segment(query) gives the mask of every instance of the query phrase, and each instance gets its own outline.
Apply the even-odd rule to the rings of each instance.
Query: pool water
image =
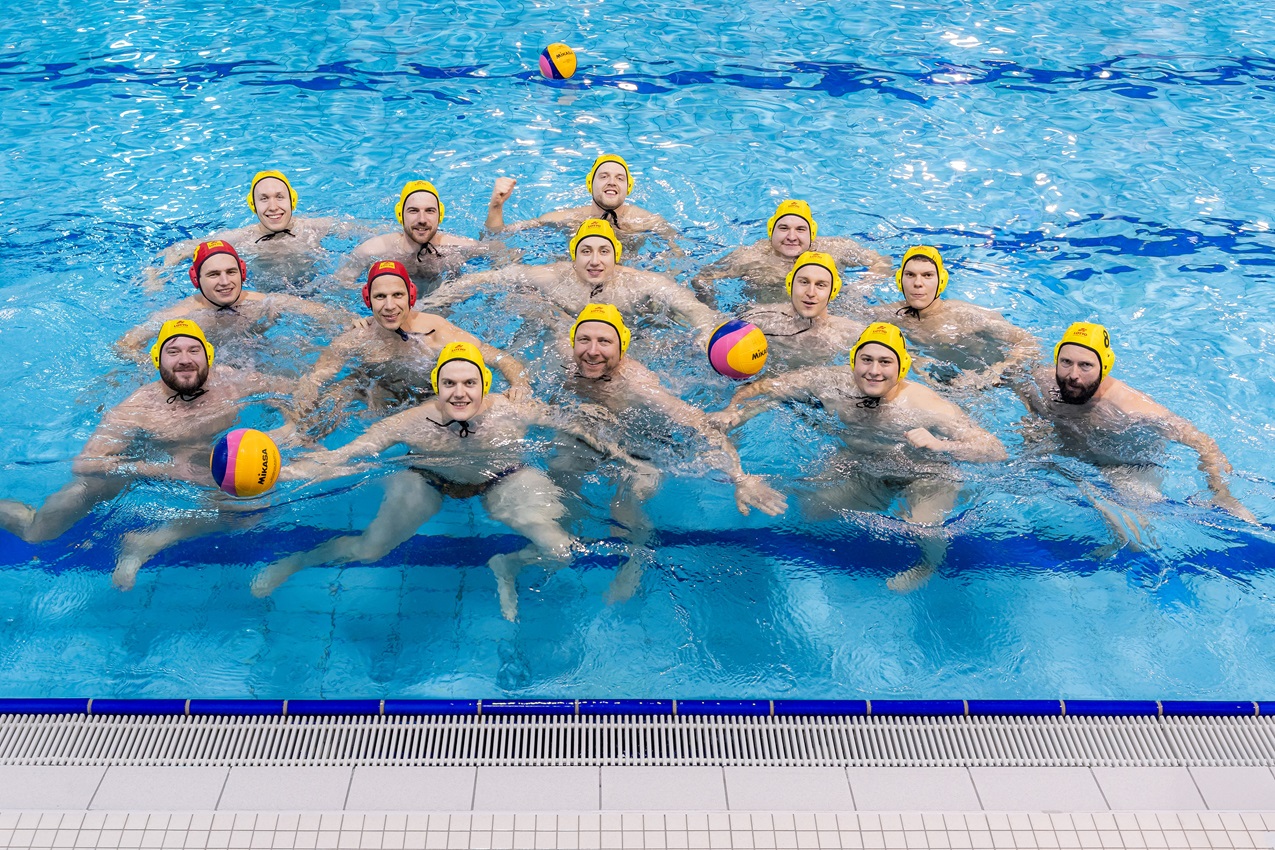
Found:
[[[915,557],[915,542],[897,519],[857,513],[814,522],[797,507],[835,444],[820,414],[780,407],[736,433],[745,464],[792,495],[784,517],[738,516],[727,486],[699,469],[667,481],[648,507],[659,531],[638,593],[622,605],[603,599],[626,545],[606,531],[607,482],[591,481],[578,501],[575,531],[600,541],[570,570],[524,573],[519,623],[502,621],[486,557],[522,544],[473,502],[451,502],[415,539],[378,563],[306,570],[265,601],[247,591],[262,564],[369,521],[383,483],[375,476],[273,493],[258,526],[181,543],[147,566],[130,594],[110,586],[119,535],[189,509],[197,493],[141,484],[52,543],[32,546],[0,534],[0,696],[496,697],[500,696],[1266,698],[1275,691],[1272,461],[1275,159],[1268,140],[1275,86],[1275,11],[1257,2],[1110,4],[818,3],[537,2],[418,4],[279,3],[225,14],[203,4],[33,0],[0,23],[0,379],[0,496],[38,502],[70,479],[70,463],[105,410],[153,376],[116,358],[110,344],[156,309],[190,293],[180,267],[160,294],[140,286],[141,272],[167,244],[248,222],[246,183],[261,167],[286,170],[300,196],[299,215],[333,215],[391,230],[397,190],[409,177],[431,178],[445,195],[448,231],[476,236],[495,177],[518,178],[507,221],[584,201],[583,175],[598,152],[621,152],[635,168],[635,203],[661,214],[683,233],[688,257],[668,260],[649,245],[633,261],[689,279],[697,268],[758,237],[779,199],[807,198],[824,234],[849,236],[893,258],[920,241],[940,246],[953,275],[946,294],[994,307],[1050,344],[1074,320],[1100,320],[1113,330],[1119,376],[1211,433],[1235,466],[1231,489],[1265,524],[1251,527],[1209,506],[1191,451],[1171,446],[1162,455],[1166,502],[1147,509],[1157,546],[1091,558],[1111,537],[1072,479],[1102,483],[1095,470],[1022,441],[1022,405],[1005,389],[959,400],[1009,447],[1009,462],[962,470],[970,484],[946,531],[952,541],[945,567],[925,588],[904,597],[886,590],[885,579]],[[694,403],[717,408],[734,388],[679,352],[686,334],[643,326],[634,347]],[[321,298],[357,311],[358,293],[337,291],[329,277],[354,239],[332,238],[302,284]],[[454,320],[502,345],[517,339],[515,320],[492,298],[457,309]],[[551,40],[574,45],[582,69],[568,82],[542,81],[536,55]],[[536,263],[562,254],[562,237],[538,231],[512,240]],[[269,337],[275,351],[292,351],[313,329],[285,323]],[[294,375],[308,359],[282,353],[265,361]],[[278,272],[254,267],[249,285],[281,287]]]

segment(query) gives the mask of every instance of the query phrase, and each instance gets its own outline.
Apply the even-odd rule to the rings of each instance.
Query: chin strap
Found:
[[[419,247],[416,256],[416,260],[418,263],[422,261],[422,255],[431,255],[437,257],[441,255],[438,249],[430,242],[426,242]]]
[[[189,393],[181,392],[180,391],[175,393],[167,399],[167,404],[172,404],[178,399],[188,403],[192,402],[207,392],[204,388],[201,387]]]
[[[469,437],[470,431],[468,421],[459,423],[460,427],[458,430],[459,437],[464,438]],[[457,423],[457,420],[450,420],[446,423],[440,423],[427,416],[427,420],[440,427],[449,430],[451,425]]]
[[[618,219],[616,209],[612,208],[613,209],[604,209],[600,218],[611,223],[614,227],[618,228]]]
[[[258,238],[254,244],[264,241],[269,241],[282,235],[295,236],[295,234],[290,229],[286,228],[282,230],[269,233]]]
[[[878,408],[881,402],[881,398],[877,397],[864,397],[857,402],[855,406],[862,409],[874,409]]]

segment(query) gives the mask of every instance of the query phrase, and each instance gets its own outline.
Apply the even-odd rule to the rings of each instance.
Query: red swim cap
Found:
[[[383,275],[395,275],[404,281],[406,285],[409,303],[409,307],[414,306],[417,299],[417,289],[404,265],[398,261],[384,260],[375,263],[370,267],[366,281],[362,290],[363,299],[366,306],[371,309],[370,288],[374,279]]]
[[[242,281],[246,281],[247,274],[246,265],[233,246],[226,242],[217,240],[200,243],[194,252],[192,265],[189,270],[189,277],[194,287],[200,289],[199,275],[202,265],[211,257],[217,254],[227,254],[235,258],[238,263]]]

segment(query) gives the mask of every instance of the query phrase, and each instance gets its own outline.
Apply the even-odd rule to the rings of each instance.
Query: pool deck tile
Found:
[[[1189,770],[1184,767],[1093,767],[1092,771],[1112,811],[1178,810],[1197,811],[1205,808],[1205,803]]]
[[[727,807],[725,776],[721,767],[604,766],[601,770],[601,807],[604,811],[631,810],[670,810],[725,811]]]
[[[433,767],[359,766],[354,768],[346,808],[354,810],[398,811],[461,811],[470,809],[474,802],[477,769],[473,767]]]
[[[837,767],[724,767],[724,774],[727,802],[730,809],[736,811],[748,811],[774,809],[801,811],[833,811],[854,809],[854,805],[845,769]]]
[[[168,811],[212,810],[216,808],[230,771],[230,767],[130,766],[112,766],[107,769],[89,807],[96,810],[126,811],[133,810]]]
[[[0,765],[0,809],[87,809],[106,771],[105,767],[23,765]]]
[[[473,801],[473,809],[486,812],[541,811],[599,811],[599,767],[488,767],[478,769]]]
[[[1248,810],[1258,810],[1263,811],[1275,809],[1275,777],[1267,767],[1191,767],[1189,770],[1209,809]]]
[[[856,809],[863,811],[978,811],[982,806],[967,768],[960,767],[851,767],[847,771]]]
[[[1103,811],[1109,808],[1095,778],[1089,768],[1081,767],[973,767],[968,769],[983,809],[990,811],[1033,811],[1054,812],[1077,811]]]
[[[311,767],[301,768],[254,766],[236,766],[231,768],[217,809],[228,811],[324,811],[341,810],[345,805],[352,776],[351,767]]]

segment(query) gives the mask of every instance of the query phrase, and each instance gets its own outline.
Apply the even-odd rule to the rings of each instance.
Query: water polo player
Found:
[[[1254,514],[1230,493],[1225,476],[1232,466],[1214,440],[1188,421],[1110,375],[1116,359],[1108,330],[1100,324],[1082,322],[1071,325],[1055,346],[1053,368],[1040,366],[1031,379],[1016,381],[1013,385],[1032,412],[1053,424],[1064,453],[1094,464],[1123,500],[1139,506],[1163,500],[1158,471],[1164,461],[1163,440],[1184,444],[1196,452],[1215,504],[1242,520],[1256,522]],[[1115,545],[1100,547],[1097,554],[1107,554],[1125,545],[1144,548],[1151,544],[1144,519],[1100,495],[1093,487],[1080,482],[1082,492],[1095,504],[1115,538]]]
[[[906,333],[912,344],[931,357],[947,362],[960,372],[947,383],[956,388],[979,389],[998,384],[1011,372],[1024,370],[1040,356],[1039,344],[1033,335],[1009,322],[998,312],[966,301],[942,297],[949,278],[941,253],[932,246],[917,246],[906,250],[896,274],[896,284],[903,297],[903,301],[877,307],[871,313],[877,320],[895,323]]]
[[[822,252],[806,251],[795,260],[785,279],[789,299],[787,303],[760,304],[745,310],[738,318],[756,325],[766,335],[768,346],[768,367],[773,371],[781,371],[828,362],[839,353],[848,349],[866,327],[865,323],[830,313],[829,304],[838,297],[842,288],[842,279],[833,257]]]
[[[125,334],[117,344],[117,351],[127,359],[144,358],[145,343],[164,322],[174,318],[185,317],[197,321],[217,347],[235,345],[254,337],[259,338],[284,315],[295,315],[316,319],[330,327],[346,324],[352,317],[343,310],[326,306],[318,302],[282,293],[263,294],[243,288],[247,277],[247,266],[231,243],[217,240],[200,243],[195,249],[188,275],[196,293],[172,306],[154,313],[147,321]]]
[[[511,356],[487,344],[438,315],[416,311],[417,289],[404,264],[390,259],[372,263],[362,290],[363,301],[373,315],[370,323],[361,322],[332,341],[310,372],[301,378],[293,395],[298,414],[304,418],[313,413],[322,391],[326,397],[362,401],[373,414],[404,404],[416,404],[430,396],[430,375],[439,353],[448,345],[461,341],[476,346],[487,361],[500,371],[510,384],[508,395],[515,401],[531,396],[525,366]],[[325,385],[348,367],[350,374],[339,383],[343,390],[335,393]],[[341,413],[348,403],[338,401],[336,413]],[[334,426],[321,428],[325,434]]]
[[[808,202],[790,199],[781,202],[767,222],[767,238],[734,251],[696,275],[691,285],[706,302],[715,303],[715,281],[740,278],[747,284],[743,295],[749,300],[773,299],[778,282],[782,280],[800,255],[814,250],[832,257],[839,272],[855,267],[866,267],[873,275],[886,276],[892,268],[888,258],[847,238],[827,237],[816,239],[818,227]],[[878,277],[865,282],[857,297],[865,297]]]
[[[235,425],[250,396],[267,393],[271,388],[263,376],[214,363],[214,349],[195,322],[179,318],[165,322],[149,354],[160,378],[135,391],[116,407],[108,411],[72,464],[73,480],[49,497],[38,510],[12,500],[0,501],[0,526],[29,542],[43,542],[60,536],[99,504],[111,500],[133,481],[140,478],[175,480],[210,486],[209,449],[217,436]],[[130,589],[141,566],[158,552],[177,541],[213,531],[225,525],[219,513],[204,509],[149,530],[124,534],[112,579],[120,589]],[[156,454],[168,454],[168,460],[152,460]],[[267,398],[263,402],[280,408],[281,404]],[[219,499],[217,504],[228,505],[230,500]],[[272,435],[282,440],[284,431]]]
[[[1008,457],[1000,440],[970,420],[969,415],[925,386],[906,379],[912,361],[898,327],[876,322],[864,331],[850,351],[851,365],[807,368],[763,379],[740,388],[725,411],[713,416],[713,421],[726,430],[737,426],[779,402],[815,402],[838,417],[842,426],[837,433],[845,448],[817,481],[820,489],[804,502],[808,512],[814,516],[850,509],[877,512],[886,510],[899,497],[901,518],[914,526],[921,552],[919,563],[888,580],[891,588],[905,592],[923,583],[944,560],[948,543],[940,527],[955,505],[960,485],[948,467],[948,461],[992,462]]]
[[[325,479],[356,472],[351,460],[374,457],[399,444],[408,448],[410,468],[390,475],[379,511],[364,533],[339,536],[307,552],[295,554],[266,568],[253,580],[253,594],[267,596],[292,575],[310,565],[378,560],[412,537],[418,528],[440,509],[444,497],[464,499],[480,496],[489,515],[530,539],[531,543],[519,552],[494,556],[487,563],[496,575],[502,614],[511,621],[517,617],[516,576],[525,565],[542,560],[551,568],[563,566],[572,553],[573,537],[557,522],[565,513],[558,490],[540,470],[525,463],[533,444],[526,441],[527,428],[536,425],[562,430],[602,452],[618,452],[585,432],[561,421],[544,405],[531,399],[516,401],[490,390],[492,375],[477,347],[458,341],[443,348],[431,376],[435,395],[419,406],[378,421],[346,446],[332,451],[317,451],[283,469],[285,477]]]
[[[623,248],[611,225],[599,219],[589,219],[580,226],[568,245],[569,261],[536,266],[520,265],[467,275],[443,285],[427,301],[434,306],[453,304],[479,291],[527,289],[562,312],[567,322],[592,302],[614,303],[625,314],[645,314],[666,309],[679,321],[696,330],[702,345],[713,328],[724,319],[696,299],[690,291],[666,276],[621,265]]]
[[[506,225],[503,216],[504,206],[516,185],[516,179],[506,177],[498,178],[490,200],[486,223],[487,230],[492,233],[511,232],[526,228],[550,225],[573,231],[588,219],[604,219],[622,236],[653,232],[668,241],[670,247],[675,247],[676,231],[662,216],[625,202],[634,189],[634,179],[626,161],[618,155],[604,153],[595,160],[586,177],[586,187],[592,197],[589,204],[557,211],[532,219]]]

